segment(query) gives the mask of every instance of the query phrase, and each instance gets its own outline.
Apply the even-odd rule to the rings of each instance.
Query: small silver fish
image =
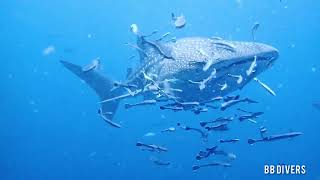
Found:
[[[132,48],[137,50],[142,53],[146,56],[148,56],[145,51],[136,45],[134,45],[130,43],[126,43],[124,44]]]
[[[181,14],[180,16],[175,16],[174,13],[171,13],[172,19],[174,22],[175,27],[178,29],[182,28],[186,25],[186,21],[185,17]]]
[[[212,59],[208,59],[208,60],[204,67],[203,66],[203,71],[206,72],[212,65],[214,60],[211,58]]]
[[[151,137],[156,135],[157,134],[153,132],[149,132],[144,135],[146,137]]]
[[[172,132],[176,130],[176,128],[174,127],[170,127],[161,131],[162,132]]]
[[[199,85],[199,89],[202,90],[205,88],[206,88],[206,83],[211,80],[211,79],[216,78],[216,71],[217,73],[216,69],[214,69],[209,76],[205,79],[204,79],[201,81],[200,82],[189,80],[187,81],[193,84],[197,84]]]
[[[117,128],[121,128],[121,125],[117,123],[116,123],[113,121],[104,116],[102,112],[100,115],[103,120],[110,125]]]
[[[100,58],[99,57],[97,58],[92,61],[93,62],[89,64],[82,68],[82,71],[85,72],[90,72],[88,71],[94,70],[100,67]]]
[[[227,83],[223,83],[225,84],[220,85],[222,84],[218,84],[218,86],[222,87],[220,89],[221,91],[225,90],[228,86]]]
[[[141,102],[133,104],[125,104],[125,108],[127,109],[135,106],[140,106],[149,105],[153,105],[157,103],[157,101],[152,99],[150,100],[145,100]]]
[[[261,23],[258,22],[254,23],[254,24],[251,31],[253,40],[254,42],[256,40],[255,35],[256,32],[260,26],[260,24]]]
[[[254,80],[259,83],[262,87],[268,91],[271,95],[276,96],[276,93],[269,87],[264,83],[260,81],[260,80],[255,77]]]
[[[255,70],[255,69],[257,65],[257,56],[254,56],[254,59],[251,64],[249,68],[246,72],[247,76],[249,76],[256,71]]]
[[[99,102],[100,103],[110,102],[111,101],[123,99],[131,96],[135,96],[141,93],[142,91],[143,90],[139,89],[135,91],[134,90],[132,95],[132,93],[129,93],[125,94],[110,98],[111,99],[106,99]]]
[[[164,34],[158,39],[155,41],[160,41],[164,39],[165,38],[170,35],[170,32],[168,32]]]
[[[138,35],[139,31],[137,24],[131,24],[130,29],[130,30],[133,34]]]
[[[237,78],[237,84],[241,84],[243,80],[243,77],[240,75],[236,75],[228,74],[228,76],[232,77]]]

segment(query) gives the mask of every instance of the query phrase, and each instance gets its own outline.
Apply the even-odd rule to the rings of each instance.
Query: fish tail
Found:
[[[256,143],[256,140],[252,139],[248,139],[248,144],[252,144]]]
[[[113,88],[114,84],[114,83],[106,77],[104,76],[96,70],[93,70],[84,72],[82,67],[78,65],[65,61],[60,61],[65,67],[76,75],[81,79],[84,81],[94,90],[101,100],[103,100],[118,96],[122,94],[123,90],[120,88],[114,89],[113,91],[109,91]],[[110,101],[101,103],[101,114],[103,114],[106,119],[111,120],[112,120],[115,113],[118,107],[119,101],[120,100],[112,100],[114,101]],[[111,113],[104,114],[104,112],[109,112]]]

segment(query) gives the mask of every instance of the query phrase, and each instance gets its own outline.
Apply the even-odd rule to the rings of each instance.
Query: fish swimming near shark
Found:
[[[278,57],[278,50],[268,45],[255,42],[243,42],[209,38],[203,37],[187,37],[178,39],[174,42],[162,42],[150,40],[148,37],[135,33],[137,40],[136,45],[140,59],[140,66],[131,72],[124,81],[114,81],[108,78],[99,71],[99,68],[95,68],[96,62],[91,66],[84,66],[94,68],[85,68],[67,61],[60,61],[64,66],[85,82],[96,92],[100,99],[101,111],[105,118],[111,121],[114,117],[118,108],[119,102],[123,99],[141,96],[146,100],[156,100],[160,99],[170,101],[177,104],[187,102],[205,102],[216,97],[222,97],[234,91],[241,89],[256,76],[270,67]],[[206,80],[204,88],[200,89],[198,84],[190,83],[190,80],[194,82],[202,82]],[[247,71],[254,61],[255,66],[254,71],[247,75]],[[123,84],[132,86],[120,86],[114,87],[115,82],[120,82]],[[165,85],[171,89],[178,89],[181,91],[174,91],[166,92]],[[167,80],[164,86],[164,81],[169,79],[177,79],[173,82]],[[200,53],[202,51],[206,52],[207,57]],[[209,66],[204,67],[209,61],[212,61]],[[241,77],[241,83],[236,77]],[[221,88],[222,83],[225,88]],[[103,112],[111,112],[106,114]]]

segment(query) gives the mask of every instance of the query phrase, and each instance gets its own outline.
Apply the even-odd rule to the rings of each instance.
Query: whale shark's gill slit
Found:
[[[225,50],[233,52],[233,53],[236,52],[236,49],[232,44],[224,42],[213,42],[213,44],[214,44],[216,48],[220,48]]]

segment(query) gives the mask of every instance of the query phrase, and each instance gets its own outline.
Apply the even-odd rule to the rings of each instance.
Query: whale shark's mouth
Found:
[[[216,69],[216,77],[212,81],[208,83],[208,90],[213,91],[216,95],[220,95],[222,96],[228,94],[228,93],[237,89],[242,89],[250,80],[254,78],[259,74],[272,66],[272,65],[278,57],[278,51],[275,49],[269,52],[258,53],[255,55],[245,57],[241,57],[227,60],[216,63],[212,68]]]
[[[248,68],[247,67],[248,70],[250,66],[253,62],[256,57],[256,66],[260,69],[265,69],[269,68],[273,64],[276,59],[277,58],[271,57],[255,56],[257,57],[252,56],[254,57],[247,58],[243,58],[240,60],[231,60],[227,62],[222,62],[218,63],[213,66],[217,71],[227,70],[227,71],[234,68],[239,69],[243,69],[245,70],[247,66]]]
[[[214,64],[212,68],[215,68],[217,71],[217,75],[216,79],[234,79],[241,76],[245,82],[246,81],[249,80],[256,76],[260,73],[272,66],[276,59],[278,58],[279,54],[278,50],[270,46],[264,44],[258,43],[247,43],[245,44],[240,44],[236,50],[235,55],[232,57],[223,59]],[[245,83],[237,83],[240,84],[246,84]],[[227,75],[230,78],[226,78]]]
[[[250,64],[255,60],[256,60],[257,66],[259,69],[265,69],[271,66],[276,59],[278,58],[279,54],[278,50],[270,46],[264,44],[258,43],[244,43],[239,45],[235,52],[233,56],[229,57],[225,57],[225,58],[219,61],[214,65],[217,70],[221,67],[225,67],[229,68],[231,67],[235,67],[239,69],[240,68],[235,66],[241,66],[241,67],[245,64],[250,63]]]
[[[219,63],[214,66],[217,72],[216,77],[214,81],[215,84],[226,84],[230,87],[236,87],[241,88],[245,85],[252,79],[265,70],[269,68],[270,68],[277,58],[277,56],[256,56],[252,57],[239,60],[231,61],[227,63],[223,62],[224,63]]]

